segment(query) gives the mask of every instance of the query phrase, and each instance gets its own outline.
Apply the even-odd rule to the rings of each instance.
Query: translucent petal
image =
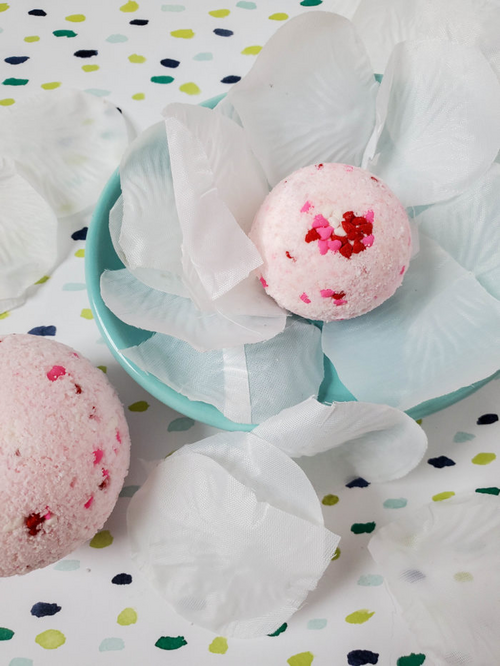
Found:
[[[360,166],[363,152],[373,130],[375,119],[375,96],[378,88],[364,48],[349,21],[333,13],[315,11],[306,13],[289,21],[267,42],[249,73],[229,91],[222,111],[232,116],[231,104],[248,134],[250,142],[272,186],[298,168],[317,162],[343,162]]]
[[[103,185],[117,166],[128,142],[125,121],[117,108],[105,100],[83,91],[63,89],[33,96],[17,102],[15,106],[3,109],[0,127],[0,145],[2,154],[10,157],[16,161],[20,172],[47,201],[59,217],[75,213],[94,204],[100,195]]]
[[[287,316],[280,310],[278,315],[273,317],[266,316],[228,315],[217,312],[201,312],[190,299],[158,291],[148,287],[137,279],[126,269],[116,271],[105,271],[101,277],[101,292],[106,305],[118,317],[127,324],[143,329],[167,334],[178,338],[187,342],[199,351],[204,351],[258,342],[271,338],[284,329]]]
[[[56,216],[42,196],[18,173],[17,167],[11,159],[0,158],[0,199],[1,203],[0,214],[0,311],[2,312],[22,304],[26,290],[50,271],[57,259],[57,221]]]
[[[192,400],[207,402],[213,405],[228,418],[238,423],[258,423],[286,408],[293,406],[311,395],[317,395],[323,378],[323,360],[319,329],[302,321],[290,319],[284,331],[267,342],[200,353],[184,342],[169,336],[157,334],[137,346],[124,350],[123,354],[143,370],[151,373],[167,385]]]
[[[246,234],[256,213],[268,191],[263,174],[248,145],[243,130],[233,122],[207,108],[191,105],[171,104],[164,112],[177,208],[182,235],[182,263],[186,284],[194,301],[200,306],[221,297],[243,280],[262,263],[261,256]]]
[[[500,302],[488,294],[471,273],[464,269],[433,241],[422,234],[420,252],[413,260],[402,284],[394,296],[372,312],[352,320],[327,324],[323,329],[323,350],[335,366],[342,382],[359,400],[387,404],[405,410],[429,399],[447,394],[491,375],[500,368]]]
[[[336,403],[330,406],[322,404],[311,398],[269,419],[255,429],[252,433],[279,447],[293,458],[309,457],[301,461],[307,474],[308,467],[321,468],[328,477],[330,486],[334,488],[359,477],[371,482],[383,482],[402,477],[418,465],[427,447],[427,438],[422,428],[403,412],[385,405],[355,402]]]
[[[404,519],[381,528],[369,543],[369,548],[417,641],[419,648],[426,656],[426,662],[448,666],[491,666],[497,663],[500,650],[500,636],[495,619],[500,613],[500,599],[498,593],[500,582],[500,514],[498,510],[498,498],[485,494],[475,493],[432,503],[413,512],[405,513]]]
[[[429,40],[399,44],[393,52],[377,98],[377,143],[374,156],[366,167],[387,182],[406,207],[429,204],[456,196],[487,171],[495,159],[500,147],[500,84],[485,58],[477,49],[464,47],[455,43]]]
[[[500,184],[500,164],[495,163],[486,174],[462,194],[448,201],[437,204],[428,208],[415,219],[422,231],[437,242],[462,266],[473,273],[482,286],[491,294],[500,300],[500,210],[499,206]]]
[[[340,538],[324,528],[318,499],[306,477],[289,457],[274,446],[248,433],[222,433],[189,447],[184,447],[161,463],[131,501],[128,512],[128,524],[132,555],[142,573],[181,616],[221,635],[250,638],[273,633],[301,606],[310,590],[315,588],[335,551]]]

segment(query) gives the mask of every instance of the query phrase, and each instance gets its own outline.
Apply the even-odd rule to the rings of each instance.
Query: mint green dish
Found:
[[[123,355],[120,350],[136,345],[150,337],[152,333],[127,325],[116,317],[105,305],[100,295],[100,277],[105,269],[117,270],[124,267],[114,250],[109,232],[109,213],[121,193],[119,170],[117,170],[106,184],[94,211],[87,239],[85,265],[87,287],[92,311],[101,334],[114,356],[131,377],[147,391],[161,402],[179,412],[196,420],[221,429],[233,431],[250,431],[255,425],[236,423],[228,419],[212,405],[190,400],[163,383],[154,376],[140,369]],[[409,410],[408,414],[415,419],[420,419],[447,407],[470,395],[494,378],[490,377],[484,380],[463,388],[455,392],[423,403]],[[356,400],[341,382],[331,362],[325,357],[325,376],[320,391],[319,398],[322,402],[345,401]],[[221,95],[205,102],[201,105],[212,109],[225,95]]]

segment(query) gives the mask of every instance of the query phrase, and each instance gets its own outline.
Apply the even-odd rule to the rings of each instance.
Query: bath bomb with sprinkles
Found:
[[[411,236],[408,216],[403,206],[385,184],[366,170],[342,164],[324,163],[299,169],[283,180],[270,192],[256,215],[250,234],[263,259],[259,277],[266,291],[279,305],[296,314],[310,319],[328,321],[352,318],[368,312],[392,296],[401,283],[409,263],[411,251]]]
[[[65,556],[95,534],[103,525],[114,507],[129,465],[130,443],[128,428],[121,403],[105,375],[69,347],[43,337],[28,335],[0,336],[0,536],[0,576],[23,574],[52,563]]]

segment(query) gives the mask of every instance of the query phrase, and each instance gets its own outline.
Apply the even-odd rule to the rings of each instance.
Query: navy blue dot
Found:
[[[98,55],[98,51],[96,50],[79,50],[74,53],[74,56],[81,58],[87,58],[92,57]]]
[[[21,64],[27,61],[30,58],[27,56],[11,56],[13,57],[9,57],[5,58],[5,62],[12,65],[16,65]]]
[[[451,459],[443,455],[438,457],[432,458],[428,460],[428,464],[429,464],[439,469],[446,467],[450,467],[455,465],[457,463]]]
[[[38,602],[33,605],[31,609],[31,614],[39,618],[48,616],[52,616],[61,611],[61,607],[55,603]]]
[[[166,58],[167,59],[163,59],[159,62],[165,67],[172,68],[176,68],[180,65],[180,61],[174,59]]]
[[[82,240],[86,240],[87,237],[88,227],[83,227],[83,228],[71,234],[71,238],[76,241]]]
[[[28,10],[28,14],[34,16],[42,16],[42,17],[47,15],[45,11],[41,9],[34,9],[29,11]]]
[[[217,35],[223,37],[228,37],[233,35],[234,34],[233,31],[225,29],[224,29],[217,28],[212,31]]]
[[[233,84],[236,83],[241,80],[241,77],[236,75],[229,75],[221,79],[221,83],[229,84]]]
[[[28,334],[39,336],[56,336],[56,327],[52,325],[47,326],[39,326],[35,327],[28,331]]]
[[[122,573],[114,576],[111,582],[116,585],[128,585],[132,583],[132,577],[130,574]]]
[[[372,652],[368,650],[353,650],[347,654],[347,659],[349,666],[357,666],[374,665],[378,664],[379,654]]]
[[[149,22],[149,20],[143,19],[134,19],[129,22],[130,25],[144,26],[148,24]]]
[[[477,421],[477,425],[481,425],[490,424],[497,422],[499,419],[498,415],[493,413],[489,413],[483,415],[479,417]]]
[[[346,484],[347,489],[348,488],[363,488],[367,487],[371,484],[370,483],[364,479],[360,477]]]

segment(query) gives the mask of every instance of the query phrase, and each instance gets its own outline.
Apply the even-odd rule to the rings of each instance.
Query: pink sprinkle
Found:
[[[100,463],[102,459],[104,454],[103,450],[98,449],[98,450],[93,451],[94,461],[94,465],[96,465]]]
[[[102,473],[103,477],[107,478],[109,476],[109,472],[108,470],[103,468],[102,471]]]
[[[121,444],[122,442],[120,433],[117,429],[116,434],[116,440]]]
[[[261,276],[259,279],[263,287],[266,288],[268,287],[268,285],[265,279]]]
[[[312,207],[313,209],[313,205],[310,201],[306,201],[302,208],[300,212],[307,213]]]
[[[343,305],[347,303],[347,300],[343,299],[337,299],[339,300],[334,300],[334,304],[337,306],[339,306]]]
[[[370,210],[367,211],[364,216],[367,221],[371,223],[375,222],[374,221],[374,211],[370,209]]]
[[[118,450],[115,446],[115,448],[113,448],[113,452],[117,455],[118,454]]]
[[[55,381],[60,377],[65,375],[66,371],[64,367],[56,365],[56,366],[51,367],[53,368],[48,372],[47,371],[47,376],[50,381]]]
[[[300,298],[304,303],[309,304],[311,302],[306,293],[304,292],[300,297]]]
[[[342,245],[341,241],[337,240],[333,240],[335,241],[328,241],[328,245],[329,249],[335,252],[339,251],[342,246]]]
[[[321,296],[324,298],[328,298],[332,297],[333,293],[334,293],[333,290],[329,289],[324,289],[320,291]]]
[[[333,233],[333,229],[330,225],[326,227],[321,227],[317,228],[317,232],[318,232],[322,240],[327,240],[330,238],[332,231]]]
[[[347,172],[352,172],[354,167],[349,165],[347,165],[346,164],[345,169]]]
[[[405,266],[403,266],[400,272],[400,275],[403,275],[405,271]]]
[[[314,220],[312,226],[314,228],[324,227],[328,227],[329,226],[329,222],[328,221],[322,214],[319,214],[314,217]]]
[[[367,247],[371,247],[372,246],[374,242],[374,238],[373,234],[371,234],[362,239],[361,243]]]
[[[324,240],[319,240],[318,242],[320,253],[321,255],[325,255],[327,253],[328,249],[328,241]]]
[[[92,505],[94,498],[95,497],[91,496],[88,501],[84,504],[84,506],[87,510]]]
[[[50,520],[52,516],[51,512],[50,512],[47,507],[47,512],[43,517],[46,521]]]
[[[75,352],[73,352],[73,356],[77,358],[80,358],[78,354]]]

